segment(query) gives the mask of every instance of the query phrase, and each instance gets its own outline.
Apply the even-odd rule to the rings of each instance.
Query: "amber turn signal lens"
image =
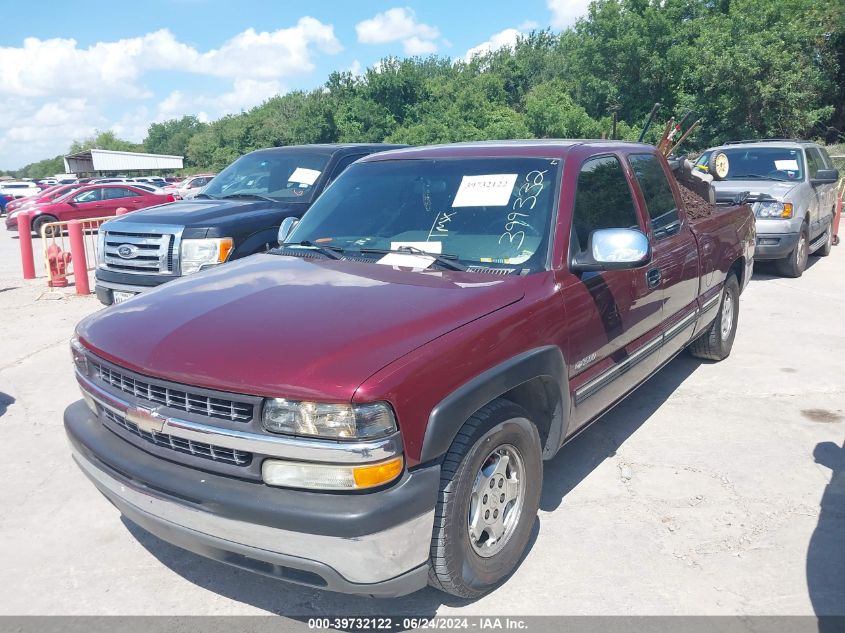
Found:
[[[233,248],[233,242],[232,238],[222,238],[220,241],[219,259],[218,262],[222,263],[227,261],[229,255]]]
[[[781,217],[786,218],[792,218],[793,214],[793,207],[792,203],[783,203],[783,209]]]
[[[403,466],[403,460],[401,456],[387,461],[372,465],[353,467],[353,474],[356,488],[368,488],[378,486],[389,482],[398,477],[402,470]]]

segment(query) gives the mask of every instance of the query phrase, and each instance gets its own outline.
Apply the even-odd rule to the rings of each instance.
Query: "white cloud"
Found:
[[[314,55],[338,53],[342,48],[331,25],[307,16],[299,19],[293,26],[270,31],[245,30],[214,48],[202,50],[179,40],[167,28],[135,37],[99,42],[87,47],[70,38],[26,38],[21,46],[0,46],[0,168],[12,168],[66,151],[72,141],[92,135],[96,129],[110,129],[120,136],[135,141],[143,140],[150,122],[192,114],[205,121],[226,114],[248,109],[285,90],[283,78],[300,77],[314,70]],[[177,89],[155,105],[148,102],[155,95],[142,84],[145,74],[154,71],[189,73],[232,80],[231,89],[220,94],[192,96]],[[129,108],[121,115],[106,117],[102,112],[114,112],[116,102],[134,98],[147,104]]]
[[[119,94],[124,97],[150,97],[149,93],[134,84],[145,72],[156,70],[180,71],[229,78],[273,79],[314,70],[312,56],[315,49],[326,54],[334,54],[343,49],[332,27],[310,17],[303,17],[293,27],[267,32],[258,32],[251,28],[240,33],[217,48],[202,52],[178,40],[167,28],[137,37],[99,43],[82,49],[74,39],[55,38],[44,40],[32,37],[25,39],[22,47],[0,47],[0,95],[45,96],[76,94]],[[69,72],[74,80],[68,81]]]
[[[409,55],[422,55],[434,53],[439,48],[436,41],[441,35],[437,28],[417,21],[416,15],[413,9],[406,7],[396,7],[362,21],[355,25],[358,41],[367,44],[381,44],[402,41],[405,53]]]
[[[533,20],[526,20],[520,24],[517,28],[521,31],[530,31],[534,29],[538,28],[539,24]]]
[[[217,118],[226,114],[236,113],[250,109],[285,90],[282,84],[275,80],[263,81],[243,78],[235,80],[231,91],[217,95],[190,95],[180,90],[173,91],[158,104],[157,111],[153,120],[162,121],[189,115],[197,116],[201,121]]]
[[[519,37],[524,34],[519,30],[514,28],[509,28],[494,34],[486,41],[468,50],[464,57],[465,62],[469,62],[474,57],[478,55],[484,55],[490,52],[505,47],[514,48]]]
[[[41,103],[17,97],[0,100],[0,155],[4,163],[0,168],[14,168],[30,162],[52,157],[66,150],[73,139],[80,139],[92,135],[97,128],[106,126],[108,122],[90,102],[83,98],[75,97]]]
[[[405,53],[412,56],[425,55],[431,54],[436,52],[438,48],[436,42],[429,40],[425,40],[415,36],[402,41]]]
[[[358,77],[362,76],[363,71],[362,66],[359,60],[355,59],[350,66],[348,70],[352,75],[354,77]]]
[[[547,0],[546,4],[552,15],[550,22],[553,28],[562,29],[571,26],[580,18],[587,14],[591,0]]]

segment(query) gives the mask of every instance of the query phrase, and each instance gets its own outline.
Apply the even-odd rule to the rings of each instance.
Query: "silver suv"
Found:
[[[712,175],[717,203],[727,203],[743,193],[748,193],[756,218],[757,240],[754,260],[774,260],[779,273],[788,277],[801,277],[811,253],[824,257],[830,253],[832,245],[832,221],[835,213],[836,185],[839,175],[825,149],[812,142],[795,140],[773,139],[771,140],[733,142],[706,150],[695,164],[696,170]]]

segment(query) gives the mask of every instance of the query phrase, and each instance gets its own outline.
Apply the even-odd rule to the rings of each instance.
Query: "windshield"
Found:
[[[382,161],[354,164],[331,185],[304,216],[288,241],[297,243],[303,241],[324,247],[339,248],[345,251],[396,250],[409,247],[457,259],[464,265],[489,266],[511,266],[534,271],[546,268],[547,251],[560,165],[560,159],[522,158],[477,158]]]
[[[725,180],[762,179],[781,181],[799,181],[803,179],[803,159],[800,149],[780,148],[746,148],[724,149],[720,151],[727,155],[729,162],[728,174]]]
[[[313,198],[314,185],[324,169],[329,158],[326,154],[302,152],[285,152],[252,154],[241,157],[225,169],[210,182],[203,193],[214,198],[237,197],[261,197],[296,202],[308,202]]]

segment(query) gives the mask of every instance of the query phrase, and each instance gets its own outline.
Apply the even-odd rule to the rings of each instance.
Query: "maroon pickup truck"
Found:
[[[127,518],[169,542],[228,564],[309,586],[369,595],[400,596],[430,584],[455,596],[474,597],[489,591],[512,572],[527,546],[538,508],[545,460],[685,348],[700,357],[719,360],[729,355],[736,331],[740,294],[751,276],[755,219],[747,206],[723,208],[708,218],[689,221],[669,166],[652,146],[617,142],[519,141],[402,149],[363,158],[335,181],[294,228],[283,224],[278,249],[167,284],[88,318],[79,325],[71,348],[83,399],[65,410],[65,425],[77,465]]]

